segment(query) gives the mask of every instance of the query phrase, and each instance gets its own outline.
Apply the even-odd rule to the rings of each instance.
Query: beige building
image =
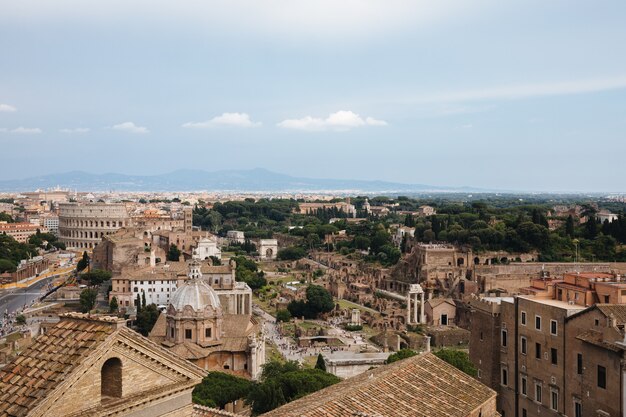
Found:
[[[42,232],[47,232],[47,229],[41,226],[30,223],[8,223],[4,221],[0,221],[0,234],[5,234],[14,238],[18,242],[22,243],[26,243],[30,237],[36,233],[38,229]]]
[[[190,263],[189,278],[173,295],[166,312],[160,316],[150,334],[150,338],[180,356],[191,361],[205,370],[221,371],[255,379],[260,376],[262,366],[265,362],[265,342],[259,325],[244,305],[244,297],[235,297],[236,311],[226,313],[218,294],[203,278],[200,264],[196,262]]]
[[[127,227],[131,225],[131,221],[125,205],[121,203],[65,203],[59,204],[59,235],[60,241],[65,243],[68,249],[92,249],[98,245],[103,237],[112,234],[122,227]]]
[[[86,416],[95,417],[112,416],[191,417],[193,412],[192,391],[205,375],[205,371],[171,353],[126,327],[124,320],[113,317],[90,317],[86,315],[71,313],[61,317],[61,321],[52,327],[21,354],[0,371],[0,415],[12,417],[71,417]]]

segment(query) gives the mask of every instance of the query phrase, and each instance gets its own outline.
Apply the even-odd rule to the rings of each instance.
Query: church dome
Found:
[[[221,309],[219,298],[215,291],[205,282],[199,279],[189,279],[180,287],[176,290],[172,296],[170,303],[175,309],[177,311],[182,311],[185,306],[191,306],[196,312],[203,310],[207,307],[210,306],[217,310]]]

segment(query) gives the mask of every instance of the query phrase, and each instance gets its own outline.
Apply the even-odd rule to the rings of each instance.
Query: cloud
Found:
[[[8,132],[8,129],[6,128],[0,128],[0,133]]]
[[[325,119],[308,116],[298,119],[287,119],[277,124],[278,127],[290,129],[309,131],[320,131],[327,130],[344,131],[359,127],[368,126],[386,126],[387,122],[369,117],[363,118],[357,114],[351,111],[342,110],[331,114]]]
[[[112,129],[126,132],[136,134],[144,134],[149,133],[149,130],[145,127],[135,125],[133,122],[125,122],[113,126],[111,127]]]
[[[0,103],[0,112],[13,112],[17,111],[17,108],[11,105]]]
[[[88,128],[64,128],[59,130],[60,133],[73,134],[81,134],[89,132],[91,130]]]
[[[463,129],[470,129],[474,126],[471,124],[465,124],[461,126]]]
[[[621,76],[553,82],[541,83],[516,84],[478,89],[472,89],[437,93],[418,96],[402,101],[421,103],[445,103],[479,101],[498,100],[514,100],[541,97],[592,93],[626,88],[626,75]]]
[[[183,128],[207,128],[223,126],[242,127],[248,128],[260,126],[261,122],[252,122],[249,115],[246,113],[223,113],[222,115],[214,117],[215,118],[202,122],[189,122],[182,125]]]
[[[40,128],[29,128],[20,126],[20,127],[11,130],[10,132],[16,134],[39,134],[43,132]]]

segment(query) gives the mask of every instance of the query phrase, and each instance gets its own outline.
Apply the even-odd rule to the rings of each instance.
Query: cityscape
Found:
[[[626,38],[626,5],[614,0],[598,5],[579,2],[405,1],[183,1],[79,2],[75,0],[0,2],[0,116],[0,417],[122,416],[135,417],[404,417],[626,417],[626,189],[622,172],[626,140],[626,57],[619,47]]]

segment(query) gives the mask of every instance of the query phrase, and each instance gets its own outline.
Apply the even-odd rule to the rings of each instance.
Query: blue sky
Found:
[[[153,175],[184,167],[212,170],[262,167],[291,175],[327,178],[379,179],[399,182],[525,190],[582,191],[626,191],[623,159],[626,152],[626,3],[622,1],[492,1],[354,0],[160,1],[0,0],[0,178],[8,179],[73,170]]]

